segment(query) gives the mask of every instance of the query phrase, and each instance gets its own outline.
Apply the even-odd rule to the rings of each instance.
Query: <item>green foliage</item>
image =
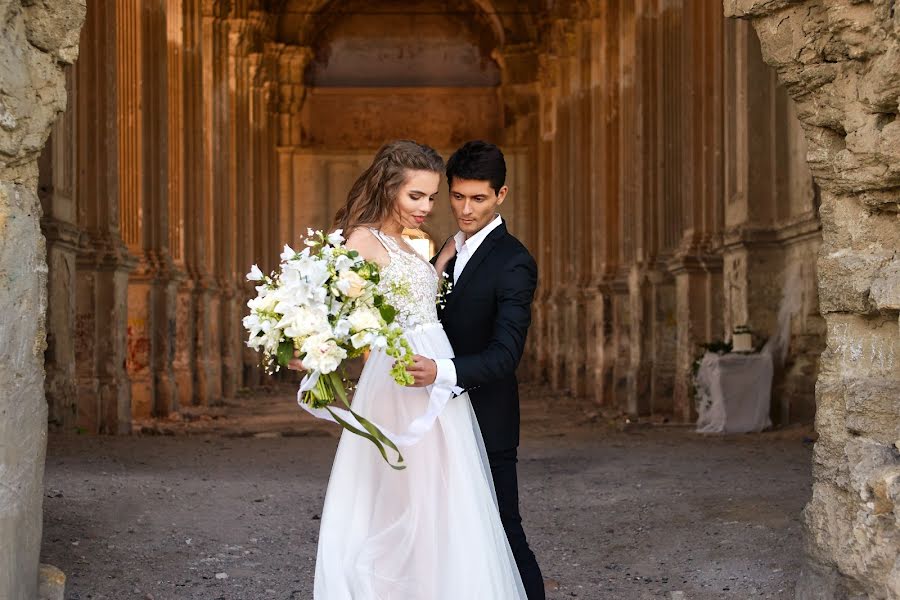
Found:
[[[287,366],[290,360],[294,358],[294,353],[295,347],[292,340],[284,340],[278,345],[277,357],[277,361],[280,366],[285,367]]]

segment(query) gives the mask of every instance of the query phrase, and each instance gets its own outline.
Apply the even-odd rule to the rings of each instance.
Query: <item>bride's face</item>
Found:
[[[440,182],[440,174],[432,171],[410,170],[407,174],[406,183],[399,189],[395,202],[394,218],[405,228],[417,229],[423,225],[428,215],[432,211]]]

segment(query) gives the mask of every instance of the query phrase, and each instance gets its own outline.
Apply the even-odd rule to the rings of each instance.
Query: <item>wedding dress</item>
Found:
[[[397,471],[389,467],[369,441],[345,431],[339,442],[327,490],[320,526],[314,589],[314,600],[526,600],[526,595],[500,519],[484,443],[467,393],[451,399],[421,440],[403,451],[406,469]],[[414,352],[432,358],[452,358],[453,351],[435,312],[438,276],[430,263],[400,247],[391,237],[376,230],[370,230],[382,242],[391,260],[381,273],[380,290],[399,312],[398,319]],[[388,374],[393,359],[375,350],[366,361],[352,404],[353,410],[392,431],[403,431],[428,408],[430,388],[401,387]]]

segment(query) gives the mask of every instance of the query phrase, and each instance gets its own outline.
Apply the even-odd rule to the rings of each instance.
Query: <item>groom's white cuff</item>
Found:
[[[454,363],[451,359],[435,359],[437,370],[435,384],[447,387],[452,389],[457,387],[457,375]]]

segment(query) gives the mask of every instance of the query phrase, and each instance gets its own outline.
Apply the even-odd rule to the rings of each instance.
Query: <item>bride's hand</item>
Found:
[[[295,358],[291,359],[287,364],[287,368],[291,370],[302,371],[306,370],[302,362],[299,358],[299,352],[295,350],[294,354]]]
[[[416,354],[413,358],[413,364],[406,369],[408,373],[413,376],[414,382],[410,387],[425,387],[434,383],[437,375],[437,366],[435,360]]]
[[[451,238],[446,241],[439,254],[435,262],[435,269],[439,274],[444,272],[444,270],[449,262],[456,254],[456,245],[454,240]]]

